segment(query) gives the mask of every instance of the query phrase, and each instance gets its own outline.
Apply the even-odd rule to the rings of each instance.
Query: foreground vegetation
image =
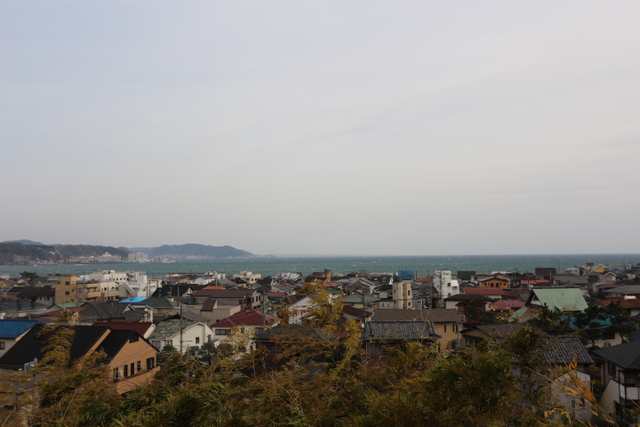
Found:
[[[224,346],[214,351],[209,347],[182,356],[169,348],[158,355],[163,367],[150,384],[123,396],[115,394],[106,368],[100,365],[101,354],[94,354],[69,365],[70,329],[59,324],[52,326],[47,357],[32,371],[3,377],[3,403],[15,406],[0,413],[0,426],[194,426],[355,426],[362,427],[395,426],[539,426],[584,425],[553,398],[552,387],[563,387],[564,394],[585,400],[582,410],[592,412],[599,425],[613,424],[599,416],[595,399],[586,385],[571,377],[563,384],[553,384],[553,379],[572,370],[571,366],[558,368],[549,365],[543,356],[546,344],[537,329],[526,327],[506,339],[452,354],[440,355],[424,343],[412,342],[388,348],[384,357],[367,359],[363,349],[359,324],[354,321],[343,324],[336,322],[339,308],[320,302],[306,320],[308,328],[317,328],[325,339],[298,329],[272,337],[278,345],[278,353],[273,353],[262,347],[249,353],[238,352],[231,346]]]

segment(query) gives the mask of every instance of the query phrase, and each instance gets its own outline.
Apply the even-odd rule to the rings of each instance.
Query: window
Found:
[[[118,368],[114,368],[113,371],[113,379],[116,380],[119,378],[119,370]]]
[[[153,357],[151,357],[146,359],[147,370],[150,370],[154,368],[155,366],[155,358]]]
[[[68,290],[67,292],[66,290],[65,295],[69,295],[70,294]]]
[[[5,343],[4,341],[0,341],[0,350],[4,350],[5,348]]]
[[[616,378],[616,369],[615,365],[611,362],[607,362],[608,368],[608,373],[611,377]]]
[[[216,329],[215,332],[216,335],[229,335],[229,330],[225,329]]]
[[[137,361],[137,372],[140,372],[142,370],[141,361]]]
[[[132,362],[130,365],[130,370],[131,375],[134,375],[135,373],[135,364]]]
[[[195,343],[198,344],[200,343],[200,337],[196,337],[195,339]]]
[[[123,373],[123,377],[125,377],[125,378],[129,376],[128,373],[128,365],[124,365]]]
[[[133,343],[139,341],[139,335],[136,333],[134,333],[130,336],[129,341],[131,343]]]

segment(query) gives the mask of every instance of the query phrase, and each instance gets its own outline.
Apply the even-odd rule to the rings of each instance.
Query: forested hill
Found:
[[[54,246],[44,245],[25,244],[16,242],[2,242],[0,245],[0,263],[6,264],[17,263],[23,263],[40,261],[53,262],[59,262],[63,261],[63,257]]]
[[[5,264],[20,263],[18,264],[38,262],[63,262],[73,256],[100,256],[107,252],[113,255],[119,255],[125,259],[127,258],[129,251],[125,248],[117,248],[109,246],[83,245],[60,245],[26,244],[18,242],[2,242],[0,245],[0,263]]]
[[[197,244],[184,244],[182,245],[165,245],[153,248],[129,248],[133,252],[138,251],[147,253],[151,256],[156,257],[166,256],[177,257],[191,257],[214,258],[225,258],[252,257],[255,255],[246,251],[237,249],[231,246],[213,246]]]

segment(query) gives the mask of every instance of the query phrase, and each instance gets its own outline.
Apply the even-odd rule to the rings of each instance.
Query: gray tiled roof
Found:
[[[158,323],[153,333],[149,336],[149,340],[165,340],[180,334],[180,330],[181,326],[183,331],[187,329],[195,323],[183,319],[181,323],[179,319],[169,319]]]
[[[635,370],[640,370],[640,341],[632,341],[625,343],[601,349],[595,351],[595,354],[607,360],[624,369]]]
[[[372,320],[375,321],[414,321],[416,320],[431,321],[435,323],[449,322],[453,322],[457,321],[458,311],[455,309],[436,309],[416,310],[394,309],[375,309]]]
[[[549,345],[549,350],[545,352],[545,358],[550,362],[557,364],[567,364],[575,361],[580,364],[593,364],[594,362],[590,356],[587,349],[579,338],[575,336],[562,336],[558,337],[551,337],[547,338]]]
[[[427,339],[432,340],[438,338],[429,322],[421,321],[371,321],[366,323],[364,333],[365,339],[392,341],[417,340],[422,340]]]

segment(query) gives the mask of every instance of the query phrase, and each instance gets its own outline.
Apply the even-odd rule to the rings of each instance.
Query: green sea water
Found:
[[[533,272],[538,267],[553,267],[562,271],[567,267],[583,266],[590,262],[607,265],[615,265],[622,268],[640,263],[640,254],[549,254],[547,255],[495,255],[443,256],[338,256],[316,257],[284,257],[210,260],[185,260],[174,263],[139,263],[63,265],[44,265],[0,266],[0,274],[6,274],[12,277],[18,277],[20,272],[27,271],[36,273],[41,276],[60,274],[84,274],[102,270],[133,271],[145,271],[150,278],[160,278],[169,273],[201,273],[214,270],[220,273],[233,274],[243,271],[250,271],[267,276],[274,275],[280,272],[298,272],[304,275],[327,269],[340,274],[363,271],[372,272],[395,272],[406,269],[414,271],[416,278],[433,274],[435,270],[443,269],[453,271],[474,271],[478,273],[490,273],[494,271],[525,272]]]

